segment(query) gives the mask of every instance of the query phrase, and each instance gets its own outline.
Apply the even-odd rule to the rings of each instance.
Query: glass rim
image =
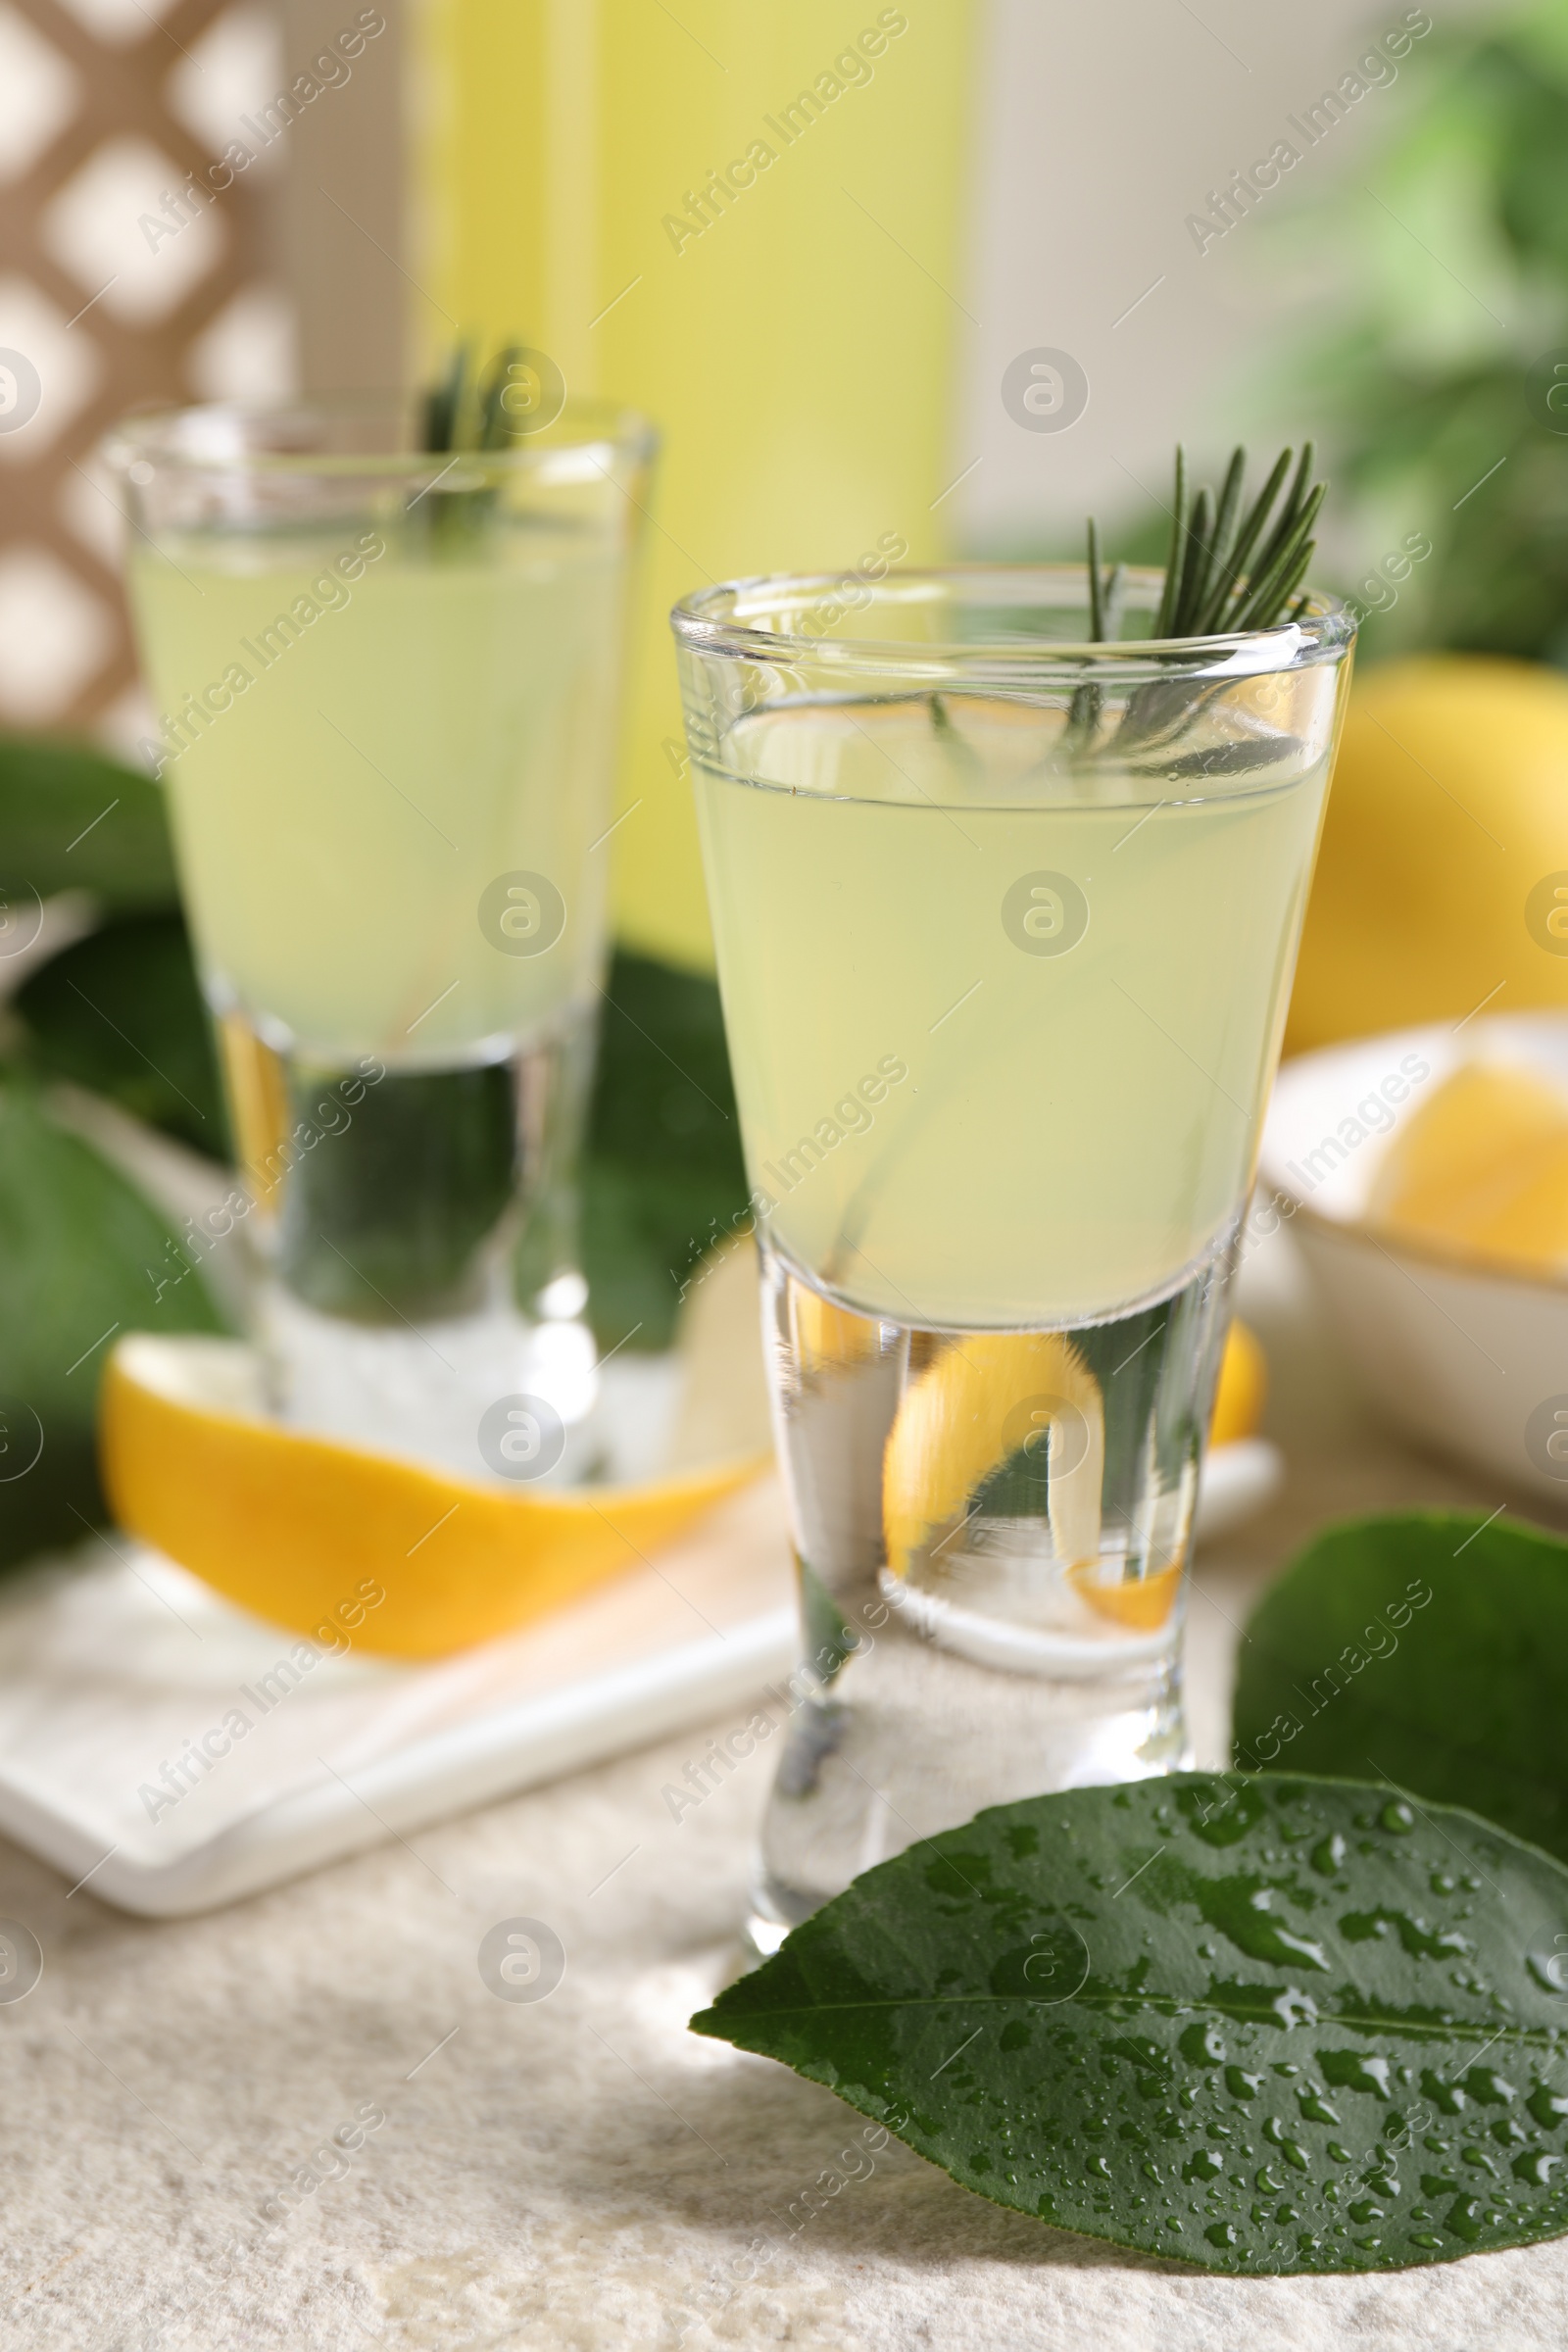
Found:
[[[1166,639],[1070,640],[1026,635],[927,641],[834,633],[846,611],[862,614],[872,603],[915,603],[956,582],[1055,590],[1054,602],[1088,608],[1088,565],[1082,562],[978,563],[911,567],[872,580],[858,572],[761,574],[720,582],[681,597],[668,615],[675,638],[688,651],[795,667],[806,662],[838,669],[931,682],[1023,684],[1092,670],[1108,684],[1137,685],[1156,678],[1239,676],[1299,668],[1315,662],[1337,662],[1350,652],[1358,622],[1341,599],[1304,587],[1307,609],[1299,618],[1258,630]],[[770,629],[745,619],[745,607],[777,609],[798,602],[803,617],[838,607],[832,620],[814,631]],[[1125,583],[1152,604],[1163,587],[1164,567],[1126,565]]]
[[[365,420],[409,416],[416,394],[385,391],[329,393],[279,400],[157,403],[125,413],[107,430],[100,444],[103,457],[120,473],[140,463],[191,476],[243,472],[270,477],[345,481],[378,478],[415,480],[461,466],[492,477],[536,472],[568,454],[575,459],[595,449],[646,464],[658,452],[659,430],[636,408],[609,399],[569,396],[550,421],[503,448],[450,451],[272,448],[246,444],[244,433],[267,425],[306,424],[311,419]]]

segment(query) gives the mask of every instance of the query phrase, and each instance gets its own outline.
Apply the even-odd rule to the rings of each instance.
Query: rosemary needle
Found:
[[[1327,488],[1312,481],[1313,448],[1308,441],[1298,454],[1284,449],[1250,506],[1245,504],[1246,451],[1240,445],[1232,451],[1217,499],[1206,487],[1192,489],[1184,449],[1177,446],[1170,539],[1162,591],[1151,633],[1157,642],[1266,631],[1284,619],[1300,620],[1310,604],[1299,592],[1315,549],[1313,530]],[[1174,744],[1211,691],[1174,679],[1153,681],[1132,692],[1113,739],[1117,752],[1149,754]],[[1063,744],[1076,758],[1092,752],[1102,702],[1100,685],[1085,682],[1074,695]],[[1091,632],[1098,638],[1117,594],[1116,574],[1108,591],[1102,589],[1097,526],[1089,524]]]

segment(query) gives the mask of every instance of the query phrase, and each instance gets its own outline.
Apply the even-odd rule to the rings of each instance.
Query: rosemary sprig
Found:
[[[432,455],[502,451],[519,436],[505,404],[514,367],[525,348],[516,342],[503,345],[487,366],[479,368],[469,342],[457,343],[442,376],[424,392],[420,405],[421,449]],[[410,506],[418,508],[424,529],[440,542],[466,541],[485,526],[495,508],[494,488],[484,484],[438,491],[428,497],[421,491]]]
[[[1097,522],[1092,516],[1087,521],[1087,562],[1090,607],[1090,634],[1093,641],[1100,642],[1105,638],[1103,585],[1101,572]]]
[[[503,347],[494,361],[478,398],[477,446],[486,451],[504,448],[516,436],[505,403],[505,395],[510,386],[512,367],[521,358],[523,346],[514,343]]]
[[[1241,525],[1227,559],[1227,593],[1233,581],[1244,575],[1290,468],[1293,452],[1288,447],[1279,456],[1264,486]],[[1222,598],[1215,612],[1223,610]],[[1303,456],[1310,458],[1309,445]]]
[[[1217,503],[1201,488],[1189,508],[1185,453],[1178,447],[1171,536],[1164,588],[1154,626],[1155,638],[1169,639],[1268,629],[1283,618],[1315,552],[1312,530],[1327,485],[1311,483],[1313,445],[1305,443],[1278,514],[1273,513],[1295,453],[1283,451],[1257,498],[1239,520],[1246,466],[1245,448],[1234,449]]]
[[[1266,630],[1304,612],[1308,599],[1297,596],[1314,554],[1313,528],[1327,486],[1312,481],[1313,445],[1305,443],[1292,472],[1293,450],[1282,451],[1258,495],[1243,511],[1247,454],[1241,445],[1233,451],[1217,500],[1205,487],[1192,493],[1184,450],[1177,448],[1170,546],[1153,638],[1164,642]],[[1215,690],[1173,679],[1142,686],[1131,697],[1110,746],[1117,756],[1149,753],[1171,746]],[[1099,636],[1098,539],[1091,523],[1090,629]],[[1075,721],[1086,687],[1077,689],[1062,742],[1079,757],[1086,747]]]
[[[462,446],[459,438],[460,420],[464,413],[471,365],[470,349],[466,343],[459,343],[454,349],[443,378],[426,390],[421,401],[421,449],[432,454],[443,454]]]
[[[518,436],[505,404],[513,368],[522,356],[524,347],[516,343],[506,343],[482,371],[476,367],[471,345],[461,341],[454,349],[443,376],[425,391],[421,403],[421,448],[429,454],[500,450]]]
[[[1213,508],[1211,492],[1205,487],[1200,489],[1193,505],[1192,516],[1184,547],[1184,568],[1179,587],[1173,622],[1173,634],[1179,637],[1196,634],[1202,589],[1213,561],[1212,533]]]
[[[1162,595],[1152,633],[1157,640],[1172,636],[1181,574],[1180,552],[1185,548],[1188,524],[1188,489],[1184,449],[1178,444],[1175,457],[1175,480],[1172,515],[1172,551],[1166,564]]]
[[[1090,611],[1090,640],[1097,643],[1114,640],[1119,622],[1119,611],[1126,567],[1118,564],[1105,575],[1102,568],[1097,521],[1092,516],[1087,522],[1087,569]],[[1068,757],[1080,758],[1093,749],[1102,710],[1102,692],[1099,684],[1091,680],[1080,686],[1074,694],[1061,748]]]

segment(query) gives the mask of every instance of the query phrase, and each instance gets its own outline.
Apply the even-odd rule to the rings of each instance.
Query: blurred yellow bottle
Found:
[[[962,307],[962,189],[973,17],[970,0],[684,0],[675,13],[626,0],[434,0],[424,24],[422,174],[419,333],[427,367],[451,340],[453,321],[491,340],[519,333],[557,359],[572,390],[633,401],[663,428],[664,450],[641,577],[617,844],[617,930],[629,945],[678,961],[708,964],[711,952],[666,612],[679,594],[706,580],[777,569],[843,569],[897,542],[914,564],[941,554],[942,494],[964,462],[948,441],[949,397]]]

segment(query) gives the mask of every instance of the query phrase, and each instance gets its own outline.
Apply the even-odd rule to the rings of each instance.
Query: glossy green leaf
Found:
[[[888,2128],[968,2188],[1062,2228],[1234,2273],[1353,2271],[1425,2264],[1568,2230],[1568,1871],[1466,1812],[1418,1810],[1383,1788],[1272,1775],[1176,1776],[996,1807],[872,1870],[794,1932],[776,1956],[723,1991],[693,2029],[784,2061]]]
[[[43,1547],[75,1544],[105,1514],[95,1467],[94,1419],[98,1385],[108,1346],[123,1330],[213,1331],[221,1327],[199,1272],[185,1256],[172,1228],[126,1180],[84,1143],[56,1125],[32,1088],[14,1078],[0,1084],[0,1564],[8,1564]]]
[[[88,891],[112,908],[164,907],[174,905],[176,886],[161,786],[146,775],[123,766],[85,746],[26,739],[0,739],[0,887],[17,908],[69,890]]]
[[[1240,1650],[1234,1749],[1241,1764],[1389,1780],[1424,1798],[1462,1804],[1568,1860],[1568,1757],[1560,1734],[1568,1715],[1568,1544],[1522,1523],[1454,1512],[1375,1517],[1330,1529],[1314,1540],[1251,1613]]]
[[[220,1162],[229,1157],[229,1143],[212,1031],[180,915],[174,911],[132,915],[113,921],[51,957],[25,981],[13,1003],[24,1028],[18,1049],[38,1075],[70,1079]]]

